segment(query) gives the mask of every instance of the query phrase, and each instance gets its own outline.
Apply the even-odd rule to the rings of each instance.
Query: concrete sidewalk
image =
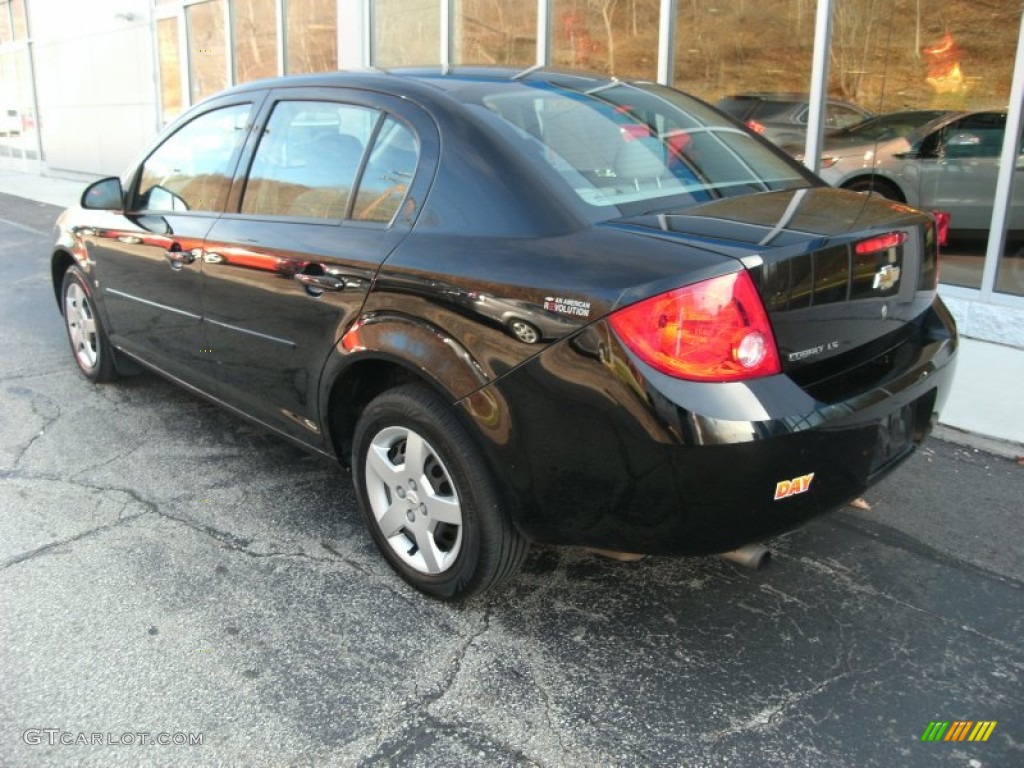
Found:
[[[1007,456],[1024,456],[1024,350],[969,338],[962,337],[961,353],[950,397],[942,414],[940,438],[976,446]],[[87,182],[57,178],[0,169],[0,192],[64,208],[76,204]]]

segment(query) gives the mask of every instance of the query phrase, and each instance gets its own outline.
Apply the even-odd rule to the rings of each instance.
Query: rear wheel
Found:
[[[532,324],[524,320],[513,318],[509,323],[509,327],[515,337],[520,341],[527,344],[534,344],[541,340],[541,334],[538,328]]]
[[[100,383],[110,382],[119,378],[114,359],[114,350],[110,345],[92,299],[92,294],[85,276],[77,266],[70,266],[64,274],[61,292],[64,321],[74,359],[82,373],[92,381]]]
[[[443,400],[421,385],[404,385],[380,395],[365,408],[356,427],[353,446],[353,478],[365,522],[377,546],[393,568],[414,587],[433,596],[448,599],[461,599],[488,588],[516,572],[527,552],[528,544],[515,530],[499,502],[494,483],[469,434]]]
[[[904,197],[896,186],[883,179],[869,177],[854,180],[844,185],[843,188],[852,191],[868,194],[873,194],[891,200],[903,203],[905,201]]]

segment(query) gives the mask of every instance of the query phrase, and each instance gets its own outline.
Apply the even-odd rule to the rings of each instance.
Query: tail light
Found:
[[[888,250],[902,245],[905,241],[907,236],[905,232],[891,232],[858,242],[855,246],[855,251],[857,255],[865,255]]]
[[[754,132],[760,135],[764,134],[766,129],[764,125],[755,120],[749,120],[746,124],[749,129]]]
[[[644,362],[661,372],[677,378],[708,382],[736,381],[780,373],[781,366],[773,334],[764,306],[748,273],[743,271],[696,283],[646,299],[616,312],[609,317],[609,322],[623,343]]]

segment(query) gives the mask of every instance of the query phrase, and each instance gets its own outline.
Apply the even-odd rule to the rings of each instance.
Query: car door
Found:
[[[108,214],[103,225],[84,235],[107,312],[110,337],[116,345],[174,375],[194,380],[204,366],[201,284],[202,242],[227,200],[231,182],[254,112],[257,94],[209,104],[208,108],[189,118],[153,149],[134,173],[127,189],[125,211]]]
[[[313,445],[322,445],[317,399],[320,372],[334,344],[357,315],[381,263],[409,231],[430,181],[438,138],[432,120],[418,108],[397,98],[342,89],[283,89],[273,93],[257,121],[261,127],[247,152],[245,177],[229,212],[216,222],[206,238],[203,271],[203,306],[212,371],[218,395],[259,419]]]
[[[918,157],[920,168],[920,207],[926,210],[938,210],[950,212],[950,231],[986,231],[990,226],[1006,119],[1005,113],[974,113],[950,123],[936,131],[923,142]]]

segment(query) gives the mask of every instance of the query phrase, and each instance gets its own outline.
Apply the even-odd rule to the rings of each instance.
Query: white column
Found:
[[[537,17],[536,64],[542,67],[551,66],[552,56],[553,14],[552,6],[553,0],[538,0]]]
[[[994,291],[998,267],[1005,246],[1006,232],[1015,173],[1018,183],[1024,183],[1024,171],[1017,171],[1024,104],[1024,14],[1022,16],[1014,67],[1004,139],[1002,147],[987,248],[981,284],[981,299],[989,299]],[[1024,195],[1024,190],[1019,190],[1017,195]]]
[[[371,66],[371,0],[338,0],[337,20],[338,69],[356,69]]]
[[[809,169],[816,173],[820,170],[820,157],[823,139],[827,93],[829,54],[831,42],[831,32],[833,0],[818,0],[815,28],[815,34],[809,100],[809,106],[804,163]]]
[[[275,4],[275,24],[277,44],[277,76],[285,75],[287,38],[286,29],[286,19],[284,5],[284,0],[278,0]]]
[[[454,57],[454,31],[455,15],[454,0],[440,0],[440,62],[442,70],[447,71],[452,65]]]
[[[661,0],[659,27],[658,65],[657,82],[669,86],[674,84],[675,44],[676,16],[677,0]]]

